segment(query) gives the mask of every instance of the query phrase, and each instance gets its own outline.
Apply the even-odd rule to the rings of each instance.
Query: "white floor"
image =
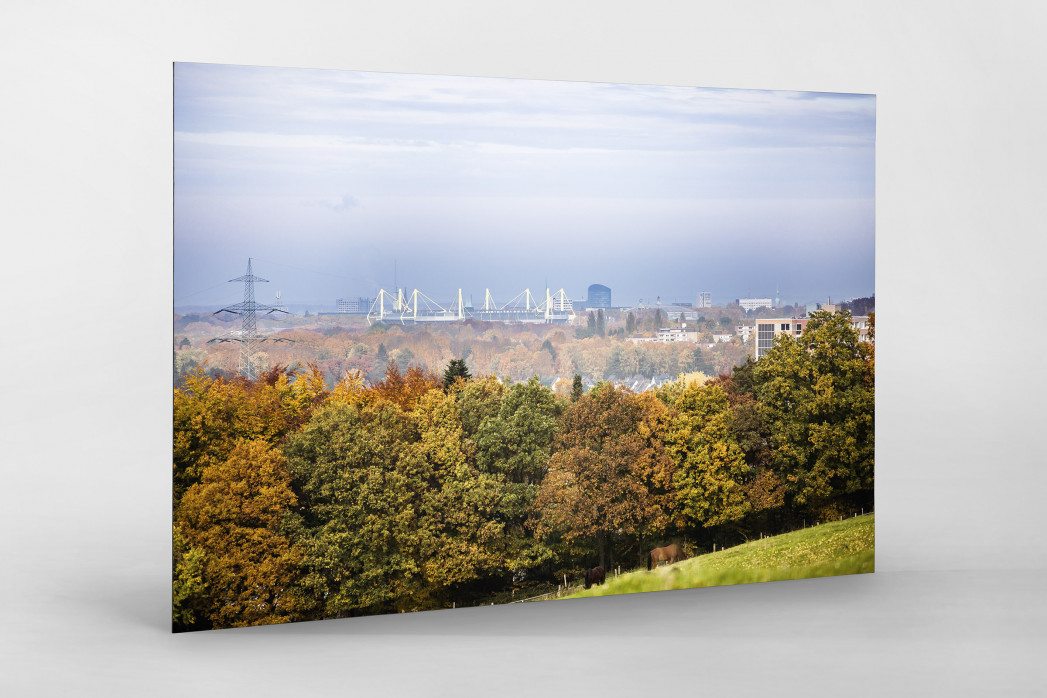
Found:
[[[323,694],[445,696],[468,695],[617,695],[674,689],[690,695],[755,694],[870,696],[917,695],[1040,695],[1046,691],[1047,614],[1042,571],[1000,573],[891,573],[617,597],[354,619],[241,630],[172,635],[167,630],[164,588],[139,589],[132,574],[93,580],[101,586],[24,589],[22,598],[7,596],[0,653],[2,695],[245,695],[250,696]]]

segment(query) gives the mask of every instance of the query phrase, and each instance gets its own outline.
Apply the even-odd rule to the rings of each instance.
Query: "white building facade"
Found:
[[[774,306],[771,298],[743,298],[738,300],[738,302],[742,309],[748,312],[762,307],[771,308]]]
[[[660,328],[657,332],[655,337],[628,337],[628,341],[635,343],[648,342],[683,342],[698,343],[698,334],[697,330],[690,329]]]

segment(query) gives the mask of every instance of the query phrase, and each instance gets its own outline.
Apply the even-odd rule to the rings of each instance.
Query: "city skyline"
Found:
[[[662,297],[664,303],[692,301],[699,290],[712,290],[715,303],[782,290],[782,298],[803,302],[874,295],[874,176],[875,100],[874,96],[392,74],[194,64],[175,64],[175,306],[226,304],[238,293],[224,282],[241,274],[252,256],[259,274],[273,282],[258,289],[262,300],[281,290],[284,304],[331,305],[338,297],[371,296],[379,288],[392,289],[394,271],[401,287],[418,288],[441,303],[458,292],[481,294],[487,287],[502,303],[525,288],[544,294],[545,284],[583,299],[587,285],[598,282],[614,289],[616,306]]]
[[[308,300],[287,300],[280,288],[272,284],[270,279],[265,279],[266,286],[260,285],[255,287],[257,302],[261,304],[279,306],[315,307],[320,309],[336,307],[340,301],[375,300],[378,292],[382,290],[395,295],[397,287],[394,283],[363,293],[346,293],[332,298]],[[613,295],[611,309],[684,305],[691,308],[701,308],[695,303],[700,291],[696,291],[686,298],[671,297],[658,294],[648,297],[629,299],[619,299],[613,287],[609,287]],[[494,300],[500,307],[528,289],[539,302],[544,301],[547,287],[550,294],[555,294],[563,287],[567,292],[567,297],[574,303],[586,301],[589,283],[558,287],[542,285],[538,287],[522,287],[510,295],[494,296]],[[214,303],[198,303],[189,298],[180,303],[176,298],[175,308],[191,310],[217,308],[240,299],[243,287],[238,282],[229,288],[233,289],[222,302]],[[781,294],[780,301],[775,307],[795,306],[849,301],[858,298],[875,296],[841,296],[831,293],[815,299],[795,299]],[[746,295],[734,298],[720,297],[712,292],[712,307],[723,307],[741,300],[765,298],[773,301],[778,294],[776,289],[771,293]],[[461,288],[466,307],[479,307],[483,305],[484,292],[490,289],[486,287],[481,290]],[[448,307],[456,302],[457,289],[446,297],[433,297],[425,288],[418,288],[421,293]],[[398,287],[408,299],[416,287],[402,284]],[[258,267],[258,260],[254,260],[256,272]],[[573,294],[569,290],[573,288],[579,289]]]

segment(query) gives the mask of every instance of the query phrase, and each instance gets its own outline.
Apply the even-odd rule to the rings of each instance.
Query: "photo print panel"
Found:
[[[173,629],[185,631],[509,603],[559,602],[580,597],[872,572],[874,567],[874,95],[566,82],[178,63],[174,65]]]

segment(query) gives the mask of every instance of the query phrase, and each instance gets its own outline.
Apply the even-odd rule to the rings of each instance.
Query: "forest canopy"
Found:
[[[382,376],[349,370],[334,382],[319,364],[289,368],[275,363],[255,381],[215,374],[206,364],[188,368],[174,390],[173,625],[178,631],[450,607],[504,600],[595,565],[638,567],[651,547],[673,541],[698,549],[835,518],[873,505],[874,413],[874,351],[852,327],[849,314],[818,311],[798,339],[782,335],[759,362],[748,360],[710,380],[695,373],[641,394],[602,380],[585,390],[578,379],[557,393],[536,377],[514,380],[479,370],[460,356],[433,370],[398,361],[386,345]],[[566,339],[535,350],[541,361],[560,361],[572,351]],[[679,375],[694,370],[694,362],[674,367]]]

